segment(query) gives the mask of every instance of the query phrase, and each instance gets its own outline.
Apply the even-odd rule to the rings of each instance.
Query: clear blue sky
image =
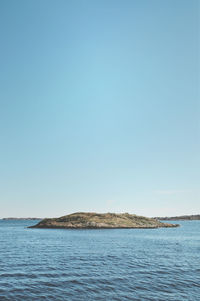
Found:
[[[120,212],[128,212],[150,216],[200,213],[200,139],[199,66],[198,55],[199,33],[199,9],[197,0],[70,0],[0,0],[0,84],[0,217],[13,216],[27,216],[54,217],[77,211]]]

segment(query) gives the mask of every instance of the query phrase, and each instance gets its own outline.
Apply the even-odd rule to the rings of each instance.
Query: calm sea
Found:
[[[149,229],[143,230],[139,229],[93,230],[63,230],[27,229],[27,226],[33,225],[37,221],[4,221],[0,220],[0,301],[11,300],[15,301],[38,300],[97,301],[150,300],[174,300],[178,301],[187,300],[195,301],[200,300],[200,221],[186,221],[178,222],[182,227],[169,229]]]

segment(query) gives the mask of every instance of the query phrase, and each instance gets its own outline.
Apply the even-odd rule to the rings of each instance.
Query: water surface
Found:
[[[27,229],[27,226],[33,225],[37,221],[6,221],[0,220],[0,300],[26,301],[37,300],[98,301],[103,300],[107,301],[140,300],[174,300],[178,301],[187,300],[195,301],[200,300],[200,221],[177,221],[182,227],[174,228],[147,229],[64,230],[60,229]]]

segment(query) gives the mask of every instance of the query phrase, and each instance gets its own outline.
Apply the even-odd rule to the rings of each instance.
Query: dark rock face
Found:
[[[151,218],[147,218],[142,216],[138,216],[133,214],[124,213],[120,214],[111,213],[101,214],[89,212],[90,213],[79,212],[81,213],[76,213],[64,216],[57,218],[44,219],[34,226],[29,227],[32,228],[51,228],[74,229],[92,229],[125,228],[149,228],[172,227],[177,227],[178,225],[171,224],[167,223],[163,223],[155,219]]]

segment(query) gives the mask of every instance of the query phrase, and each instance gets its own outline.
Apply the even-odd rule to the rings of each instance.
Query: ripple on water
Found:
[[[197,263],[200,262],[200,242],[199,238],[200,223],[182,222],[182,227],[173,229],[141,230],[121,229],[101,231],[86,230],[82,231],[60,230],[53,231],[49,230],[32,229],[28,230],[24,227],[30,225],[31,221],[4,221],[0,221],[0,300],[26,300],[45,300],[94,301],[99,300],[107,301],[140,300],[172,300],[177,301],[188,300],[195,301],[199,299],[200,293],[200,270]]]

